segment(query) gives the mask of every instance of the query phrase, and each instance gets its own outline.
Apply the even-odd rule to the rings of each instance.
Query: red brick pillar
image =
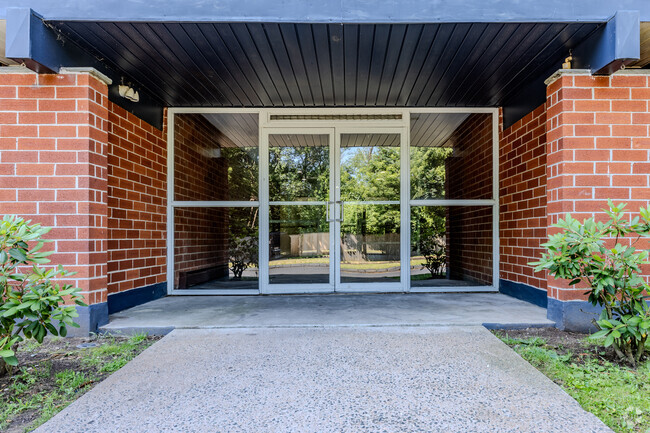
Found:
[[[47,75],[39,75],[23,68],[0,68],[0,214],[16,214],[53,228],[48,236],[54,241],[47,246],[57,252],[51,256],[53,264],[62,264],[69,270],[77,272],[72,283],[81,288],[89,307],[79,309],[82,334],[93,330],[108,320],[106,302],[107,264],[107,140],[108,114],[107,83],[94,71]]]
[[[648,102],[650,95],[649,70],[622,71],[611,76],[592,76],[586,71],[567,70],[558,72],[547,81],[547,215],[550,235],[556,230],[549,227],[568,212],[579,221],[592,216],[605,220],[606,216],[601,212],[610,197],[617,203],[626,201],[629,210],[636,211],[650,201],[650,118]],[[548,277],[548,315],[563,329],[587,329],[593,316],[584,312],[596,310],[584,300],[584,288],[569,287],[564,281]]]

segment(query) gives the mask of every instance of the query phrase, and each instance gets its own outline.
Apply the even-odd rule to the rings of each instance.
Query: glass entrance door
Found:
[[[262,270],[262,281],[267,283],[262,288],[263,293],[325,293],[334,291],[335,277],[335,264],[331,247],[334,243],[335,219],[331,215],[331,193],[334,189],[333,162],[334,132],[333,128],[283,129],[279,131],[264,133],[264,142],[267,146],[263,160],[266,194],[262,204],[267,210],[263,215],[268,221],[268,248],[263,253],[262,261],[266,264]]]
[[[343,128],[267,128],[263,134],[262,171],[266,180],[263,184],[261,224],[264,229],[261,235],[268,240],[268,249],[264,248],[260,252],[262,293],[309,293],[381,291],[402,291],[403,271],[401,264],[403,259],[402,210],[402,135],[401,131],[375,132],[348,131]]]
[[[337,181],[336,200],[341,206],[341,220],[336,229],[340,247],[337,259],[337,290],[354,292],[365,291],[402,291],[402,246],[401,223],[402,219],[400,202],[402,181],[401,156],[401,132],[362,132],[351,130],[339,131],[337,143]]]

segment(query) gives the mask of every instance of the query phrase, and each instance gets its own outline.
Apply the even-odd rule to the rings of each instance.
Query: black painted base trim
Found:
[[[603,308],[597,306],[593,306],[590,302],[584,301],[560,301],[553,298],[548,299],[547,317],[556,322],[556,327],[561,330],[580,332],[593,332],[598,329],[593,325],[592,320],[598,318]]]
[[[508,280],[500,279],[499,282],[499,291],[504,294],[533,304],[547,309],[547,301],[548,299],[546,291],[535,287],[520,283],[514,282]]]
[[[163,297],[167,295],[167,286],[166,282],[156,284],[137,288],[126,291],[108,295],[108,314],[112,314]]]
[[[79,317],[75,318],[75,322],[81,326],[79,328],[67,327],[68,332],[67,336],[87,336],[91,333],[97,333],[99,327],[108,323],[109,319],[108,306],[106,302],[105,303],[95,304],[84,307],[77,306],[76,309]]]

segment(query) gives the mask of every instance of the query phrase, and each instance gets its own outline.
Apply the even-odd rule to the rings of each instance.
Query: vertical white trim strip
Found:
[[[269,242],[270,238],[269,215],[270,211],[269,204],[269,134],[263,129],[264,113],[260,112],[258,135],[259,145],[259,200],[260,204],[259,233],[259,263],[258,267],[259,271],[259,293],[263,294],[267,293],[269,282]]]
[[[411,235],[410,214],[410,207],[409,203],[410,197],[410,141],[409,137],[410,121],[410,114],[407,112],[402,116],[406,118],[406,124],[400,135],[401,140],[400,157],[400,220],[400,232],[401,248],[400,252],[401,262],[401,283],[404,293],[410,292],[410,239]]]
[[[332,178],[332,184],[333,188],[330,194],[334,203],[333,208],[333,234],[332,238],[333,242],[330,247],[330,259],[333,264],[333,273],[334,279],[329,282],[333,285],[333,292],[339,291],[341,284],[341,262],[342,258],[341,247],[341,222],[344,217],[339,201],[341,200],[341,181],[340,177],[341,169],[340,165],[341,163],[341,132],[336,128],[332,129],[333,139],[333,147],[331,148],[333,164],[330,171],[330,175]]]
[[[499,196],[500,192],[499,185],[499,151],[500,147],[499,138],[499,108],[493,110],[492,115],[492,119],[493,133],[492,137],[493,179],[493,197],[494,201],[493,208],[493,286],[498,292],[499,288],[500,268],[500,232],[499,228],[500,212],[499,204],[500,200]]]
[[[167,116],[167,256],[166,261],[167,269],[167,294],[171,295],[174,288],[174,271],[175,265],[174,242],[174,207],[171,205],[174,200],[174,165],[175,129],[174,127],[175,115],[173,111],[168,109]]]
[[[338,245],[339,245],[336,228],[337,224],[336,211],[336,201],[337,191],[341,188],[336,188],[339,183],[337,160],[336,156],[339,151],[337,145],[338,139],[334,129],[332,129],[328,140],[329,150],[329,187],[327,207],[330,221],[328,223],[330,244],[329,251],[330,270],[329,279],[329,285],[332,287],[331,292],[335,291],[338,274],[337,269],[339,268],[337,260],[339,250]]]

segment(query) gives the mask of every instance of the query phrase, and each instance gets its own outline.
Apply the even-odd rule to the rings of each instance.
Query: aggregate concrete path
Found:
[[[317,326],[370,326],[481,325],[504,328],[518,328],[530,326],[555,326],[554,322],[547,319],[545,309],[499,293],[435,293],[431,294],[359,294],[270,296],[172,296],[160,299],[111,315],[109,324],[102,327],[103,331],[120,333],[145,332],[163,334],[174,328],[209,328]]]
[[[78,400],[36,431],[40,433],[61,431],[86,433],[99,432],[382,432],[544,432],[612,432],[594,416],[582,410],[578,403],[482,327],[447,327],[266,328],[191,330],[175,330]]]

